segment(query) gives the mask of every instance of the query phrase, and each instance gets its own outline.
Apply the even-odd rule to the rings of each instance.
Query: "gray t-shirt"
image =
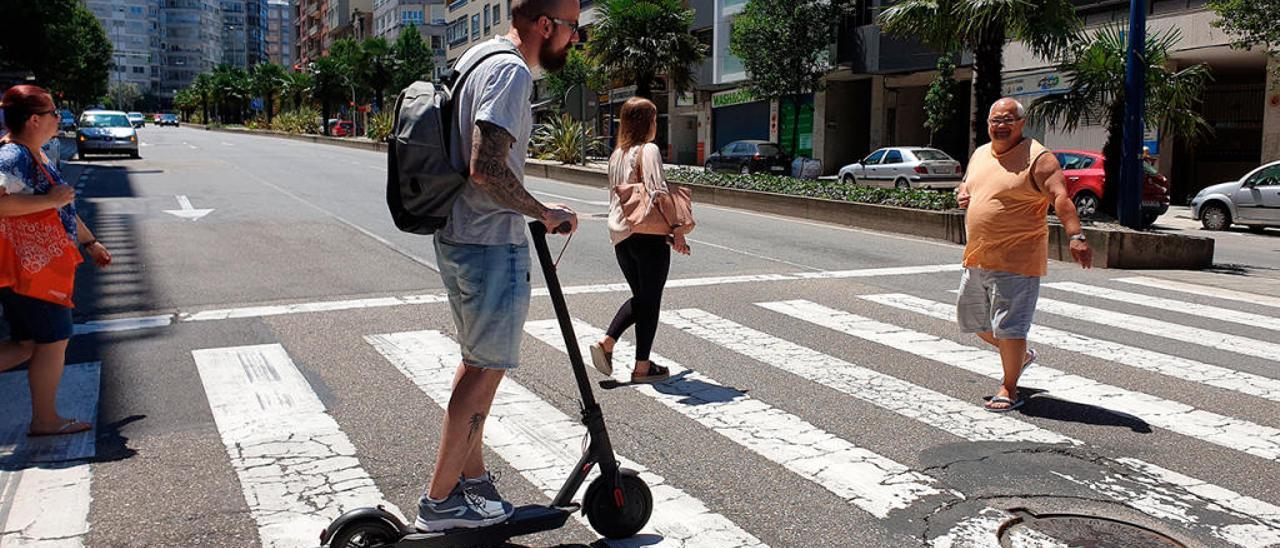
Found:
[[[453,129],[452,161],[456,169],[467,172],[470,164],[475,122],[486,121],[504,129],[516,140],[508,153],[507,164],[518,179],[524,181],[524,167],[532,126],[531,96],[533,89],[533,78],[524,60],[520,55],[498,54],[487,59],[474,69],[457,93],[458,114]],[[524,215],[496,203],[486,192],[468,183],[455,201],[447,225],[436,235],[451,243],[493,245],[526,243]],[[464,63],[478,48],[474,48],[459,58],[458,65]],[[511,42],[503,36],[494,39]]]

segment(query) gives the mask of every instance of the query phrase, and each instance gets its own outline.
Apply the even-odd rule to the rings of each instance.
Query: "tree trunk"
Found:
[[[330,136],[330,128],[328,122],[331,110],[330,100],[326,99],[321,101],[322,119],[322,133],[326,136]]]
[[[801,105],[803,96],[798,94],[792,96],[793,108],[792,135],[792,153],[791,155],[793,160],[798,157],[800,152],[799,137],[799,125]]]
[[[1100,198],[1098,213],[1114,218],[1118,217],[1118,202],[1122,156],[1125,99],[1122,92],[1115,99],[1109,109],[1107,122],[1108,134],[1103,150],[1104,162],[1104,193]]]
[[[273,94],[269,92],[266,96],[267,121],[268,127],[272,124],[274,116],[274,107]]]
[[[990,141],[987,121],[991,106],[1002,97],[1002,78],[1001,74],[1003,66],[1002,51],[1005,41],[1005,27],[999,23],[994,23],[983,32],[982,39],[974,50],[974,93],[973,132],[974,146],[980,146]]]

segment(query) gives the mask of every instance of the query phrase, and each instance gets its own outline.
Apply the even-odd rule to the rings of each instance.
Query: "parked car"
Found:
[[[139,142],[136,129],[124,112],[117,111],[91,110],[83,113],[79,121],[76,139],[77,153],[83,159],[87,153],[125,153],[134,158],[140,158],[139,149]]]
[[[179,127],[179,119],[177,115],[172,113],[167,113],[163,114],[157,115],[156,121],[156,125],[161,126],[168,126]]]
[[[786,176],[789,172],[791,160],[777,143],[755,140],[743,140],[729,143],[706,159],[705,164],[706,171],[727,172],[734,172],[742,174],[758,173],[762,172]]]
[[[1238,180],[1210,186],[1200,191],[1191,202],[1193,218],[1201,221],[1205,229],[1212,230],[1225,230],[1233,224],[1247,225],[1251,231],[1261,232],[1268,226],[1280,226],[1280,160],[1265,165],[1250,172]]]
[[[137,128],[141,128],[145,127],[145,118],[143,114],[139,112],[127,112],[127,118],[133,127]]]
[[[837,179],[851,185],[858,184],[888,188],[953,189],[959,185],[963,176],[963,169],[960,163],[941,150],[924,147],[890,147],[876,150],[860,162],[845,166],[839,170]]]
[[[76,129],[76,120],[74,115],[69,109],[62,109],[59,111],[60,121],[60,125],[59,123],[60,130],[69,131]]]
[[[348,137],[354,135],[354,122],[347,120],[330,119],[329,121],[330,131],[330,135],[336,137]]]
[[[1059,150],[1054,153],[1062,167],[1068,190],[1079,215],[1084,219],[1094,216],[1105,190],[1104,156],[1098,151],[1070,150]],[[1150,164],[1142,162],[1145,174],[1141,200],[1142,226],[1150,226],[1162,215],[1168,211],[1170,203],[1169,188],[1170,182]]]

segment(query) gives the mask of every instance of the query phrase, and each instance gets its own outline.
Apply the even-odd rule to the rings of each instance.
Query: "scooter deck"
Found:
[[[394,544],[395,548],[445,548],[499,545],[514,537],[555,529],[562,527],[572,513],[578,511],[578,506],[558,508],[536,505],[527,505],[516,508],[514,515],[503,523],[487,527],[472,529],[457,529],[436,533],[412,533],[403,537]]]

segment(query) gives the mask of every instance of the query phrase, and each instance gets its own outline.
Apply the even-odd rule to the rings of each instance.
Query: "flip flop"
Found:
[[[1030,356],[1023,362],[1022,369],[1023,372],[1038,359],[1038,354],[1037,350],[1029,348],[1026,353]]]
[[[589,346],[593,365],[599,372],[607,376],[611,376],[613,371],[612,362],[612,353],[604,351],[603,347],[598,342]]]
[[[88,431],[92,429],[92,425],[78,421],[74,419],[67,419],[58,430],[48,432],[40,432],[28,431],[28,437],[44,437],[66,435],[76,434]]]
[[[642,383],[647,383],[660,382],[670,378],[670,372],[668,368],[651,362],[648,373],[642,376],[637,376],[633,374],[631,378],[631,383],[635,384]]]
[[[1014,410],[1022,406],[1025,402],[1025,398],[1020,398],[1015,401],[1003,396],[994,396],[983,406],[987,411],[995,413],[1006,413]],[[1009,407],[999,408],[992,407],[992,404],[1005,404]]]

